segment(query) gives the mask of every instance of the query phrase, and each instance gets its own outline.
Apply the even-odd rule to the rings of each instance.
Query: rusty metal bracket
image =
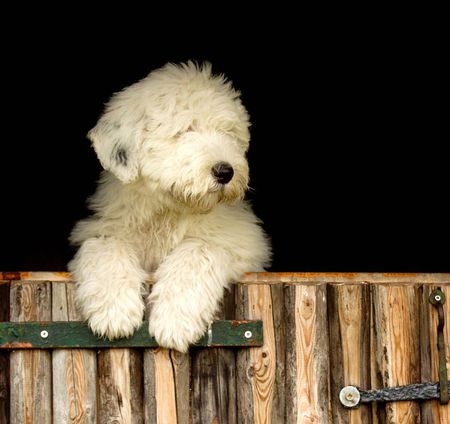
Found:
[[[448,377],[446,362],[444,333],[445,319],[443,306],[445,302],[445,293],[439,288],[432,292],[429,298],[429,302],[437,309],[438,315],[438,323],[437,328],[439,364],[439,377],[440,399],[440,404],[448,404],[449,400]]]
[[[340,392],[339,398],[342,405],[348,408],[357,408],[361,403],[380,402],[399,401],[424,400],[439,399],[441,404],[449,404],[449,398],[450,382],[449,384],[446,362],[444,333],[445,319],[443,306],[446,300],[444,292],[439,288],[430,293],[429,301],[437,310],[438,316],[437,335],[438,343],[437,343],[439,359],[439,382],[435,383],[420,383],[401,386],[370,390],[362,390],[353,386],[345,386]]]

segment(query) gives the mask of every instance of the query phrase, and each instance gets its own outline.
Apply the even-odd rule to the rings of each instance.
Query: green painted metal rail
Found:
[[[96,337],[84,322],[0,322],[0,349],[44,349],[67,348],[134,348],[143,347],[150,348],[159,346],[154,338],[148,335],[148,322],[144,321],[143,325],[136,331],[132,337],[119,339],[112,341]],[[262,346],[263,340],[262,321],[221,320],[213,322],[210,328],[194,346],[205,347],[249,347]]]

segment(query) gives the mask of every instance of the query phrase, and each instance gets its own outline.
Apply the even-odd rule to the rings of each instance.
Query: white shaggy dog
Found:
[[[149,297],[151,308],[149,331],[160,345],[183,352],[203,334],[213,319],[226,286],[247,271],[260,271],[268,263],[270,252],[268,241],[250,207],[242,200],[248,183],[248,168],[246,153],[249,143],[249,117],[240,100],[239,94],[224,77],[212,75],[210,64],[199,65],[190,62],[180,65],[169,64],[151,73],[147,77],[113,96],[97,124],[88,135],[104,169],[97,191],[89,202],[94,215],[76,224],[70,240],[81,247],[68,266],[77,284],[77,302],[84,317],[97,335],[111,339],[130,336],[141,324],[145,307],[141,289],[149,272],[155,272],[156,282]]]

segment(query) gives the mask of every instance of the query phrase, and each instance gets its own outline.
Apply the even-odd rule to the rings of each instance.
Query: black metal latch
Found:
[[[437,308],[438,316],[438,327],[437,325],[438,339],[439,369],[439,383],[421,383],[389,388],[369,390],[365,391],[353,386],[346,386],[340,392],[339,398],[342,405],[349,408],[354,408],[363,403],[378,402],[401,401],[422,400],[439,399],[441,404],[449,404],[449,397],[450,385],[447,372],[445,352],[444,328],[445,322],[443,306],[445,302],[445,294],[438,288],[432,292],[429,298],[429,302]]]

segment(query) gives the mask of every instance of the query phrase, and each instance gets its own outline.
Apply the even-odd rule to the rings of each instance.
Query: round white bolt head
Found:
[[[352,386],[345,386],[340,392],[339,397],[341,404],[345,406],[350,408],[355,407],[359,404],[360,398],[360,393],[359,391],[356,387]]]

